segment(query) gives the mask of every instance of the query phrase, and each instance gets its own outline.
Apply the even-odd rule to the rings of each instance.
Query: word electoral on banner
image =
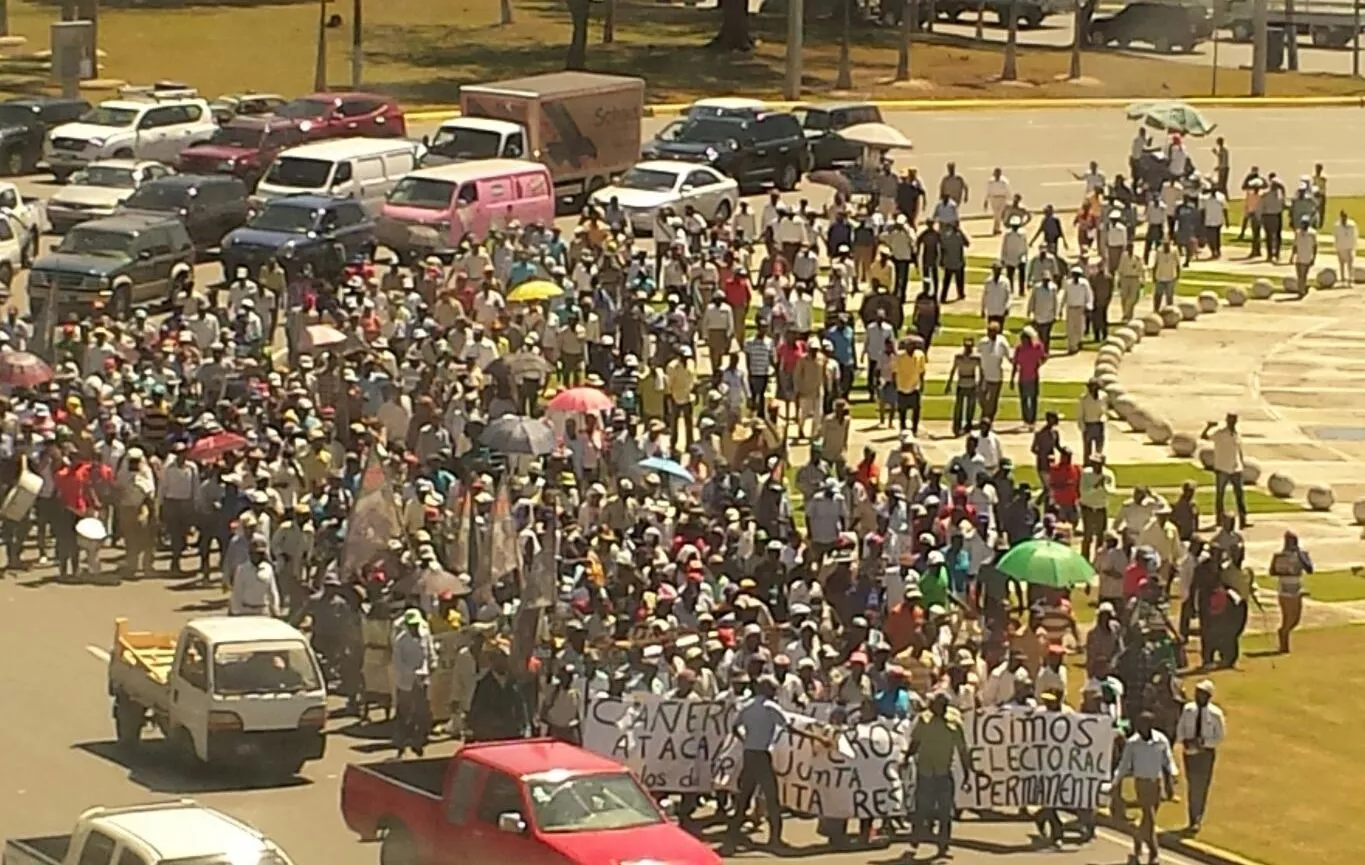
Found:
[[[582,730],[584,747],[590,751],[615,760],[629,767],[650,791],[666,793],[695,793],[711,791],[715,775],[729,776],[738,771],[729,762],[734,756],[722,755],[734,725],[735,707],[731,702],[669,699],[646,693],[639,693],[620,698],[596,697],[587,704]]]
[[[1111,718],[1101,715],[1004,709],[993,709],[966,713],[964,723],[970,764],[959,778],[956,803],[960,809],[997,810],[1034,806],[1070,810],[1102,807],[1102,787],[1112,779],[1112,760],[1115,732]]]

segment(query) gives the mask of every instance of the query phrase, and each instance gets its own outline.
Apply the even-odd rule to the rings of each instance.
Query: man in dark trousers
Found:
[[[1184,705],[1177,724],[1176,737],[1183,745],[1184,766],[1187,778],[1189,831],[1196,834],[1200,829],[1207,802],[1217,751],[1226,736],[1224,712],[1212,702],[1215,687],[1212,681],[1204,679],[1196,687],[1194,700]]]
[[[743,741],[743,754],[738,781],[737,797],[729,823],[728,834],[731,842],[737,839],[749,810],[756,789],[762,790],[769,829],[769,848],[782,848],[782,814],[778,785],[774,771],[772,749],[778,735],[789,728],[789,718],[774,698],[779,685],[772,676],[763,676],[757,683],[755,696],[737,713],[734,732]]]
[[[510,673],[509,647],[504,643],[498,643],[492,648],[489,669],[479,680],[472,695],[468,719],[471,741],[487,741],[522,738],[526,733],[528,722],[524,699]]]

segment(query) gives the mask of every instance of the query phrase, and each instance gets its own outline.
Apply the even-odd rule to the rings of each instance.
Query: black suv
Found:
[[[812,155],[799,120],[793,113],[767,112],[750,119],[719,117],[684,118],[670,124],[642,149],[645,159],[671,159],[706,163],[735,179],[744,191],[770,183],[787,192],[794,189],[804,173],[812,169]]]
[[[255,272],[271,258],[278,258],[289,273],[308,263],[321,276],[332,277],[340,274],[348,263],[373,255],[376,241],[374,220],[358,201],[313,195],[293,195],[272,199],[243,226],[229,233],[223,240],[220,258],[225,281],[230,281],[237,267],[241,266]]]
[[[177,217],[184,223],[198,253],[205,253],[218,247],[229,232],[245,224],[248,216],[248,190],[242,179],[229,175],[169,175],[144,184],[120,205],[119,213],[153,213]]]
[[[75,121],[91,108],[86,100],[42,97],[28,97],[0,102],[0,172],[9,177],[32,172],[41,159],[48,132],[54,126]]]
[[[194,247],[182,221],[163,214],[117,214],[107,218],[89,221],[73,227],[53,251],[35,260],[27,282],[35,316],[55,297],[58,313],[87,312],[97,307],[107,308],[116,317],[127,317],[134,306],[149,305],[168,307],[174,297],[193,287]]]
[[[1159,53],[1171,53],[1177,48],[1187,53],[1192,51],[1201,42],[1211,37],[1213,28],[1209,13],[1201,6],[1162,2],[1138,2],[1130,4],[1111,16],[1097,17],[1090,23],[1089,42],[1096,47],[1112,45],[1124,48],[1135,42],[1149,44]]]
[[[847,141],[837,134],[840,130],[866,123],[882,123],[883,119],[879,107],[872,103],[825,103],[800,106],[794,112],[801,120],[804,133],[810,145],[815,169],[830,168],[839,164],[856,162],[862,154],[862,145]]]

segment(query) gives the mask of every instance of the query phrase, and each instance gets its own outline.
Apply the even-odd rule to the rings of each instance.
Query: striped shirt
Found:
[[[744,349],[749,375],[753,377],[765,377],[770,375],[773,364],[774,347],[771,339],[764,337],[755,337],[745,342]]]

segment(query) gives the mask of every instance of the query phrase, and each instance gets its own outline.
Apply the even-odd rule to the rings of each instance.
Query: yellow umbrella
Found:
[[[562,287],[554,283],[544,280],[533,280],[522,284],[513,289],[507,297],[507,301],[518,302],[528,302],[543,301],[562,296],[564,292]]]

